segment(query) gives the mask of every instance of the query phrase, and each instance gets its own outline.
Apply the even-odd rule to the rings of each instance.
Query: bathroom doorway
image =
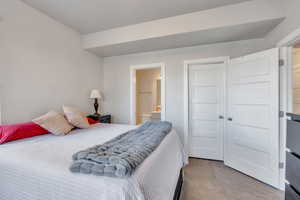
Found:
[[[165,120],[165,104],[164,106],[165,98],[164,92],[165,90],[165,85],[164,64],[160,63],[155,64],[134,66],[131,67],[131,124],[137,125],[143,123],[147,121],[156,121]]]
[[[292,57],[291,61],[292,67],[291,74],[292,72],[291,81],[291,104],[291,109],[292,113],[299,115],[300,113],[300,43],[296,43],[292,48]]]

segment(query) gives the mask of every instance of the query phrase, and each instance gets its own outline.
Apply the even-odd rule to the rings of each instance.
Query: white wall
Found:
[[[286,17],[284,21],[271,32],[269,34],[266,38],[269,44],[269,46],[276,46],[277,43],[289,34],[300,27],[300,14],[299,10],[300,6],[300,1],[298,0],[275,0],[273,1],[278,1],[281,3],[284,14]]]
[[[176,49],[129,55],[123,56],[104,58],[104,92],[106,96],[106,101],[104,104],[105,111],[113,114],[114,122],[121,123],[130,123],[130,66],[135,65],[164,62],[166,66],[166,120],[171,121],[179,133],[183,135],[183,71],[184,67],[183,64],[184,60],[223,56],[230,56],[235,57],[265,49],[265,41],[260,39],[243,41],[227,43],[223,43],[212,45],[200,46]]]
[[[13,123],[17,122],[28,121],[52,109],[59,110],[63,104],[74,105],[87,112],[92,111],[92,101],[88,100],[89,93],[92,88],[101,88],[102,74],[101,59],[81,49],[81,44],[80,35],[76,32],[17,0],[0,0],[0,90],[2,106],[2,117],[3,123]]]

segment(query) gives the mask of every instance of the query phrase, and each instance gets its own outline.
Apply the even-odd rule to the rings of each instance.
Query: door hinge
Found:
[[[284,164],[285,163],[281,162],[279,164],[279,169],[283,169],[284,168]]]
[[[283,111],[279,111],[279,117],[282,118],[284,117],[285,112]]]
[[[284,66],[285,62],[284,63],[284,59],[279,59],[279,67],[280,67]]]

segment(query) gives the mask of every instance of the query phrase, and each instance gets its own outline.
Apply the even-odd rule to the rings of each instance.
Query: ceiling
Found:
[[[100,31],[133,24],[179,15],[228,5],[247,1],[249,0],[22,0],[27,4],[39,10],[60,22],[75,29],[84,34]]]

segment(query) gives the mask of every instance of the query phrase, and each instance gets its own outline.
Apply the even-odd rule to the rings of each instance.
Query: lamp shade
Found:
[[[91,92],[90,97],[92,99],[102,99],[102,96],[99,90],[95,89],[94,88]]]

